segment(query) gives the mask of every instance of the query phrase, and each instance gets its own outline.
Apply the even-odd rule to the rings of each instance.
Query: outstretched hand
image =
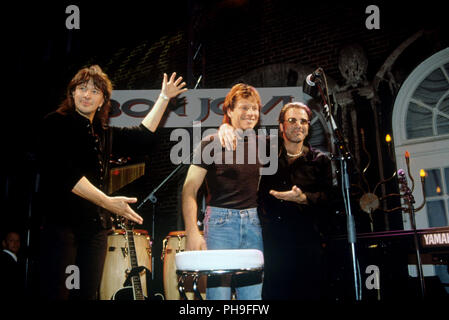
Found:
[[[188,90],[189,89],[183,87],[187,86],[185,82],[181,82],[183,78],[181,76],[177,78],[176,77],[176,72],[173,72],[169,80],[168,78],[168,74],[164,73],[161,92],[163,94],[169,98],[172,98]]]
[[[115,197],[108,197],[108,200],[105,205],[106,209],[127,219],[135,222],[139,224],[143,224],[143,218],[134,211],[129,205],[131,203],[136,203],[138,198],[130,198],[122,196],[117,196]]]
[[[278,199],[282,200],[287,201],[295,202],[299,204],[307,204],[307,199],[306,194],[302,192],[302,190],[295,185],[294,185],[291,190],[287,191],[279,192],[281,191],[270,190],[270,192],[269,193]]]

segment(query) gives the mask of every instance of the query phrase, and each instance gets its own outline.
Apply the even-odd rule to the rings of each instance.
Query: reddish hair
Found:
[[[103,128],[107,128],[109,120],[109,113],[111,105],[110,100],[112,92],[112,84],[109,78],[98,65],[93,65],[79,70],[69,83],[66,90],[66,97],[60,105],[56,112],[64,114],[68,112],[75,111],[75,105],[73,97],[73,93],[78,85],[88,83],[91,79],[95,87],[102,91],[104,102],[99,111],[96,112],[94,118],[99,120]]]
[[[254,98],[258,106],[259,113],[261,109],[261,99],[259,94],[257,90],[252,86],[242,83],[238,84],[234,85],[226,96],[223,106],[223,111],[224,115],[223,119],[223,123],[231,124],[231,120],[226,112],[229,110],[234,110],[235,105],[238,99],[245,99]],[[259,119],[260,121],[260,116]]]

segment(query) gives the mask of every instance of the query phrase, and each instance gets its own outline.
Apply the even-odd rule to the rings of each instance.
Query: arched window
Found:
[[[393,130],[396,158],[398,168],[408,168],[405,156],[407,150],[410,154],[410,173],[414,181],[409,181],[409,187],[415,185],[414,191],[415,207],[419,207],[423,202],[423,192],[419,175],[420,169],[424,169],[426,173],[424,188],[426,195],[426,204],[423,209],[415,213],[417,229],[447,226],[449,221],[449,47],[428,58],[413,70],[401,87],[396,99],[393,112]],[[436,273],[447,282],[449,277],[446,270],[435,268]],[[404,229],[410,229],[411,225],[407,214],[403,214]],[[428,265],[423,269],[426,275],[434,274],[432,266]]]
[[[420,169],[424,169],[428,173],[425,182],[425,188],[427,199],[426,208],[416,214],[417,228],[447,226],[449,219],[449,192],[448,187],[449,175],[449,47],[435,54],[423,62],[411,73],[402,86],[396,99],[393,114],[393,133],[398,167],[406,168],[405,151],[410,151],[410,172],[415,181],[415,189],[414,196],[418,206],[423,200],[419,174]],[[404,216],[405,227],[410,228],[408,217]]]
[[[428,138],[447,135],[449,131],[449,62],[433,70],[417,87],[410,98],[406,118],[406,135],[407,139]]]

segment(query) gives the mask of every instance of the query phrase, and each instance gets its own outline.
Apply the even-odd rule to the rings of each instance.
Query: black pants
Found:
[[[283,223],[281,222],[263,226],[264,254],[264,277],[262,297],[265,300],[312,300],[312,301],[325,299],[326,295],[326,260],[321,245],[319,235],[311,232],[312,225],[309,230],[294,223]]]
[[[79,300],[93,300],[98,299],[98,292],[101,280],[107,247],[107,238],[108,230],[101,230],[94,232],[74,232],[71,228],[56,226],[48,226],[43,231],[41,240],[40,267],[40,286],[41,298],[51,300],[66,300],[70,299]],[[77,284],[76,274],[79,269],[79,289],[74,286]]]

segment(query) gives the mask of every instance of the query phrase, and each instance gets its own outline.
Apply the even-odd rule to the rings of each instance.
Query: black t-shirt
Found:
[[[205,138],[196,149],[193,160],[193,164],[208,170],[205,179],[208,192],[208,196],[207,201],[208,205],[225,208],[239,209],[252,208],[257,207],[257,192],[261,165],[258,158],[257,149],[257,136],[253,134],[244,138],[234,151],[228,151],[222,147],[217,135],[213,135]]]

